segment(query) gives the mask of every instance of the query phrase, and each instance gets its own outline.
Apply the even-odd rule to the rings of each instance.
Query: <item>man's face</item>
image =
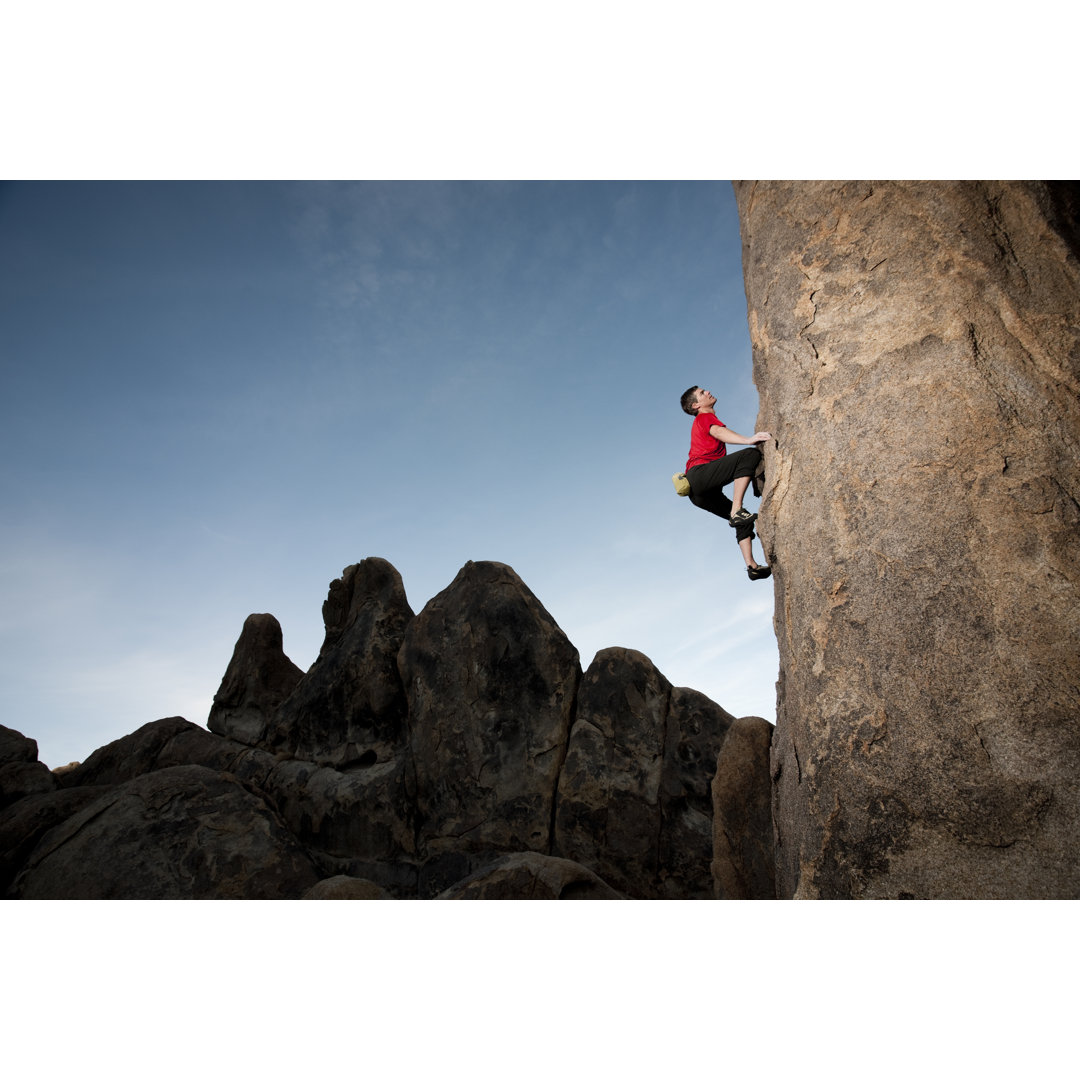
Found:
[[[710,408],[716,403],[717,399],[706,389],[698,388],[695,404],[698,409],[703,407]]]

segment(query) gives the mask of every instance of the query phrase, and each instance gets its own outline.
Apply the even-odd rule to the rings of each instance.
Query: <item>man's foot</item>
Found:
[[[747,572],[750,580],[758,580],[768,578],[772,573],[771,567],[767,566],[747,566]]]
[[[745,508],[742,508],[732,513],[729,519],[729,524],[734,527],[744,523],[750,523],[757,519],[757,514],[749,512]]]

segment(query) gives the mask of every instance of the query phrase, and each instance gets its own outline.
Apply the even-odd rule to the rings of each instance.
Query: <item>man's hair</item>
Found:
[[[696,396],[700,388],[695,385],[684,392],[681,397],[681,406],[684,412],[693,416],[697,416]]]

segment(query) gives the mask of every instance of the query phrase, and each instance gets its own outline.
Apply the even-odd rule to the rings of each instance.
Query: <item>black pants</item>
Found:
[[[694,505],[728,520],[734,503],[723,493],[722,488],[739,477],[752,477],[761,459],[761,451],[755,446],[725,456],[714,461],[693,468],[685,474],[691,488],[690,500]],[[737,525],[735,531],[737,542],[754,536],[753,521]]]

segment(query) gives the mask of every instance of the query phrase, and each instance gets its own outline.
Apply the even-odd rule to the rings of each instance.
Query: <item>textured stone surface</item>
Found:
[[[565,755],[570,716],[581,671],[577,652],[546,610],[510,567],[494,562],[467,563],[448,588],[432,599],[408,627],[398,661],[409,704],[410,749],[415,772],[420,841],[424,855],[494,848],[505,851],[548,850],[555,783]]]
[[[36,741],[13,729],[0,725],[0,808],[8,806],[29,796],[49,792],[56,788],[56,780],[46,765],[38,761],[38,749]]]
[[[332,584],[324,612],[327,633],[320,659],[281,704],[273,704],[296,674],[282,667],[280,628],[270,615],[248,618],[215,704],[216,727],[242,738],[224,737],[177,716],[150,722],[54,776],[36,761],[36,743],[10,730],[0,731],[0,771],[35,769],[48,790],[37,796],[24,788],[10,815],[0,811],[0,888],[17,879],[11,895],[138,897],[296,895],[333,878],[363,879],[393,898],[432,898],[461,884],[469,897],[615,897],[601,869],[618,876],[626,895],[679,899],[711,896],[712,803],[709,785],[720,743],[733,718],[697,691],[672,687],[643,654],[617,648],[598,655],[580,702],[581,671],[577,652],[548,613],[509,566],[472,562],[414,618],[395,570],[382,559],[365,559]],[[559,820],[562,851],[553,851],[556,790],[567,763]],[[567,760],[570,725],[576,715],[574,751]],[[295,860],[291,870],[274,870],[279,858]],[[248,872],[256,876],[250,894],[240,882]]]
[[[773,763],[779,895],[806,897],[1074,897],[1080,895],[1080,696],[1076,676],[1076,644],[1080,639],[1080,466],[1080,278],[1076,188],[1036,183],[741,183],[735,184],[742,228],[746,290],[762,426],[777,437],[766,453],[767,487],[757,527],[773,567],[781,674]]]
[[[385,559],[368,558],[346,568],[342,577],[331,583],[323,611],[325,637],[318,659],[281,707],[268,735],[270,746],[290,751],[294,756],[337,768],[385,762],[405,745],[407,704],[396,661],[405,631],[413,617],[399,572]]]
[[[569,860],[528,852],[507,855],[482,868],[435,898],[446,900],[619,900],[625,898],[587,868]]]
[[[405,783],[407,764],[403,756],[393,760],[344,772],[302,761],[286,761],[276,764],[268,775],[259,781],[260,787],[272,798],[292,832],[305,844],[317,850],[336,857],[383,862],[391,862],[411,858],[415,850],[412,804]]]
[[[109,789],[99,786],[89,786],[68,791],[56,790],[30,795],[19,800],[0,812],[0,896],[4,893],[39,841],[48,831],[102,796]]]
[[[300,899],[309,900],[383,900],[392,898],[381,886],[369,880],[341,875],[337,875],[319,882],[304,894]]]
[[[115,787],[47,833],[35,849],[11,888],[12,896],[25,899],[296,899],[314,885],[321,876],[276,813],[258,793],[227,776],[195,764],[154,771]]]
[[[156,770],[178,765],[197,764],[213,769],[232,772],[243,780],[262,781],[274,765],[274,758],[265,752],[218,736],[180,717],[171,717],[151,722],[95,751],[78,767],[57,777],[57,784],[63,789],[88,785],[115,785]]]
[[[7,806],[28,796],[54,790],[56,786],[56,781],[47,766],[40,762],[15,761],[0,765],[0,807]]]
[[[207,724],[210,731],[249,745],[259,745],[265,737],[267,726],[282,703],[295,688],[304,674],[284,653],[282,630],[276,618],[269,614],[250,614],[246,620],[212,705]]]
[[[599,651],[583,678],[578,697],[578,709],[558,790],[554,854],[585,864],[625,895],[636,898],[707,898],[713,894],[709,867],[712,851],[711,799],[709,785],[720,745],[732,717],[700,693],[673,687],[646,656],[636,651],[619,647]]]
[[[38,747],[35,740],[24,735],[17,730],[0,725],[0,765],[21,762],[36,762],[38,758]]]
[[[775,898],[774,850],[771,808],[770,749],[774,727],[762,718],[743,716],[732,723],[721,747],[711,788],[713,804],[713,852],[712,869],[715,898],[723,900],[762,900]]]

